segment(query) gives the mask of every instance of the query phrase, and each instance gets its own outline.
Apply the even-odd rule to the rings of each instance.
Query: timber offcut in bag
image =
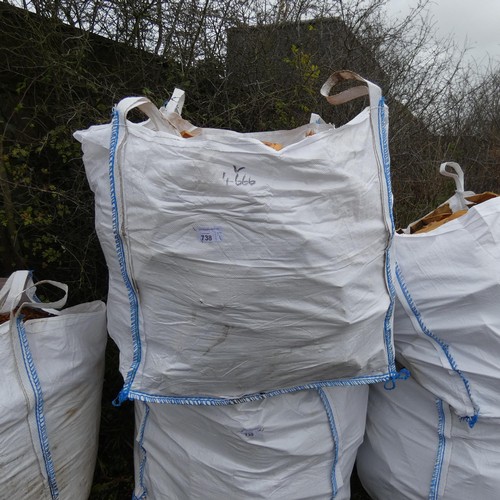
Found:
[[[440,170],[455,178],[457,185],[457,193],[439,208],[449,210],[456,218],[451,217],[433,230],[409,234],[412,229],[421,225],[419,221],[409,226],[403,234],[396,234],[394,241],[394,252],[396,260],[397,301],[395,311],[394,330],[396,355],[422,386],[449,404],[459,417],[466,419],[472,427],[479,416],[500,418],[500,319],[499,308],[500,286],[500,198],[492,193],[478,195],[464,191],[462,169],[455,163],[444,163]],[[446,172],[447,167],[452,169],[456,172]]]
[[[49,283],[65,292],[64,299],[51,303],[40,303],[35,294],[35,286],[28,271],[18,271],[10,277],[0,291],[0,489],[9,500],[87,499],[91,488],[97,451],[105,347],[107,338],[105,305],[101,300],[58,310],[65,305],[67,286],[53,281],[39,283]]]
[[[396,377],[392,344],[392,279],[388,257],[393,231],[387,136],[387,110],[379,88],[350,71],[335,72],[322,88],[322,94],[334,105],[368,94],[370,106],[339,129],[320,121],[293,130],[253,133],[197,128],[182,119],[178,109],[160,111],[146,98],[125,98],[114,109],[112,123],[74,133],[82,145],[87,176],[95,194],[96,228],[109,268],[108,324],[110,334],[120,348],[120,369],[125,381],[119,400],[129,398],[152,402],[200,404],[228,404],[313,387],[377,382]],[[353,79],[362,84],[331,97],[328,92],[338,83]],[[138,106],[150,119],[145,123],[128,122],[127,113]]]
[[[339,387],[307,390],[235,405],[212,407],[151,404],[135,401],[137,438],[135,444],[135,498],[150,499],[174,498],[178,500],[232,499],[291,500],[348,500],[350,496],[350,478],[358,448],[362,442],[365,428],[368,385],[354,387]]]

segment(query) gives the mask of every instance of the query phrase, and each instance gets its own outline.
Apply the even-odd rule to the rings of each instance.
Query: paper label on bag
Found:
[[[223,231],[221,227],[217,226],[213,227],[200,227],[196,228],[198,239],[201,243],[208,243],[221,242],[223,239]]]

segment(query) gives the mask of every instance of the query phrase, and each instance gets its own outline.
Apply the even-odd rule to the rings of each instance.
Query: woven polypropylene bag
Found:
[[[378,383],[370,387],[366,433],[357,457],[357,472],[365,489],[373,500],[450,500],[480,498],[484,500],[497,500],[500,488],[500,417],[480,416],[473,428],[457,416],[452,407],[411,379],[398,381],[396,388],[390,392]]]
[[[90,494],[97,452],[106,337],[106,323],[105,304],[99,301],[82,304],[59,311],[53,309],[63,306],[65,300],[41,304],[33,293],[34,288],[28,271],[15,272],[0,291],[0,314],[10,314],[10,319],[0,325],[0,485],[1,497],[12,500],[71,499],[86,500]],[[35,309],[46,311],[45,317],[35,317],[29,312]],[[65,286],[56,282],[49,282],[66,290]]]
[[[464,209],[465,214],[428,232],[395,235],[394,250],[397,263],[396,274],[396,290],[398,299],[396,305],[394,330],[397,355],[421,385],[452,406],[458,416],[467,419],[472,426],[478,417],[500,417],[500,370],[498,360],[500,356],[500,316],[499,312],[500,280],[500,197],[494,197],[478,204],[472,204],[473,193],[464,193],[462,180],[456,193],[447,203],[454,211]],[[451,165],[460,172],[458,165]]]
[[[214,407],[152,404],[135,401],[137,437],[135,444],[136,498],[152,499],[200,500],[221,498],[267,500],[322,500],[327,499],[346,500],[350,498],[350,477],[358,448],[363,440],[368,394],[368,386],[308,390],[235,405]]]
[[[389,249],[393,230],[387,142],[387,112],[379,87],[346,70],[332,75],[321,91],[334,104],[367,94],[371,105],[348,123],[338,128],[326,124],[308,125],[293,130],[249,134],[198,128],[194,137],[176,128],[176,123],[184,123],[177,113],[162,114],[145,98],[126,98],[115,108],[112,123],[74,134],[82,143],[86,172],[96,200],[96,227],[109,269],[108,321],[110,334],[120,348],[120,369],[126,381],[119,399],[130,398],[153,402],[224,404],[323,385],[358,384],[386,380],[396,375],[392,350],[392,280],[389,263]],[[335,83],[356,79],[364,84],[335,96],[327,96]],[[127,113],[137,106],[151,118],[147,123],[137,124],[126,120]],[[279,152],[265,143],[281,143]]]

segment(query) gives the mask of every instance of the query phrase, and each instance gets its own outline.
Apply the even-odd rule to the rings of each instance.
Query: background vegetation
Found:
[[[458,161],[466,172],[467,190],[500,192],[500,70],[497,63],[479,68],[466,62],[465,52],[449,39],[437,40],[423,0],[417,3],[409,15],[395,24],[388,24],[384,0],[328,0],[318,3],[311,0],[36,0],[2,2],[0,8],[3,41],[0,51],[0,275],[22,268],[34,269],[40,278],[58,279],[69,283],[73,303],[106,297],[106,268],[93,228],[93,199],[85,178],[79,145],[71,136],[75,130],[108,121],[113,104],[128,95],[146,95],[160,106],[176,86],[188,92],[184,115],[198,125],[230,128],[242,131],[289,128],[308,121],[311,111],[320,111],[325,119],[340,124],[356,111],[355,107],[342,111],[330,109],[319,101],[319,87],[333,69],[353,69],[381,85],[390,108],[390,141],[396,222],[403,227],[452,195],[453,187],[436,173],[441,161]],[[93,498],[114,499],[129,498],[133,485],[132,446],[133,422],[132,404],[116,409],[109,404],[120,388],[115,348],[110,342],[105,385],[100,449]],[[303,31],[322,32],[329,26],[328,38],[312,43]],[[366,498],[358,484],[354,485],[353,498]]]

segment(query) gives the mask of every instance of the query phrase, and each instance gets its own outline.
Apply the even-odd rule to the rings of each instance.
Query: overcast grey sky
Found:
[[[489,54],[500,65],[500,0],[435,0],[430,3],[430,10],[439,33],[442,36],[453,34],[457,42],[461,47],[465,42],[468,47],[472,47],[469,56],[473,58],[479,63],[484,64]],[[408,11],[411,6],[416,4],[415,0],[389,0],[387,6],[389,14],[395,16],[400,16]]]

